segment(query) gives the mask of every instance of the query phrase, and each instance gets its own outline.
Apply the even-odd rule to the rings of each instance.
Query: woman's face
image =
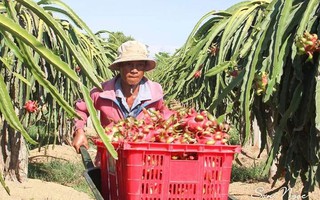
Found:
[[[146,67],[146,62],[144,61],[128,61],[130,62],[125,62],[121,63],[120,70],[120,74],[122,79],[125,84],[130,85],[136,85],[140,82],[144,75],[145,65]]]

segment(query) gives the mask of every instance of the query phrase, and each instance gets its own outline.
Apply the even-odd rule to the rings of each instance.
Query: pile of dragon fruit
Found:
[[[122,120],[115,124],[105,127],[105,132],[112,142],[149,142],[180,144],[196,144],[219,145],[223,145],[227,144],[230,136],[229,136],[228,132],[230,128],[229,124],[225,123],[218,123],[216,119],[211,114],[206,111],[197,112],[195,109],[191,108],[184,112],[174,111],[170,111],[169,117],[166,117],[158,111],[151,109],[143,110],[145,117],[142,119],[138,119],[131,117]]]

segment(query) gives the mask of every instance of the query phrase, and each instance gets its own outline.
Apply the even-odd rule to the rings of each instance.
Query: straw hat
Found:
[[[148,51],[146,45],[143,44],[137,41],[128,41],[124,43],[118,48],[118,56],[115,60],[109,67],[112,70],[119,70],[119,65],[121,62],[134,61],[145,61],[147,62],[145,70],[146,72],[155,68],[156,64],[155,60],[148,58]]]

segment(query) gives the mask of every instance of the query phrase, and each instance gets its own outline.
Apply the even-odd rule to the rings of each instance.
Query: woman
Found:
[[[154,108],[164,113],[165,109],[163,98],[163,91],[160,84],[149,80],[144,76],[144,72],[154,69],[156,65],[155,61],[148,58],[148,52],[145,45],[137,41],[129,41],[122,44],[118,49],[118,56],[114,62],[108,67],[112,70],[116,70],[120,72],[117,76],[103,83],[102,84],[102,91],[97,88],[93,88],[91,92],[91,97],[95,107],[100,113],[100,120],[103,127],[111,124],[130,116],[138,118],[138,119],[143,118],[143,112],[141,112],[143,108]],[[83,145],[88,149],[88,142],[83,128],[85,127],[89,114],[84,101],[78,101],[75,106],[77,112],[83,119],[75,119],[75,130],[72,144],[78,153],[81,145]]]

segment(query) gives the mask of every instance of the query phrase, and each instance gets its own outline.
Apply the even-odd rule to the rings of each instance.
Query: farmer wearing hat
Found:
[[[100,120],[103,127],[111,124],[128,117],[143,118],[142,108],[152,108],[164,112],[165,108],[163,100],[163,91],[160,84],[147,79],[144,75],[144,72],[149,71],[155,68],[156,64],[154,60],[148,58],[148,51],[145,45],[137,41],[129,41],[122,44],[118,49],[118,56],[114,62],[108,67],[112,70],[119,71],[119,74],[110,80],[102,83],[102,91],[97,88],[93,88],[91,91],[91,96],[96,110],[100,111]],[[75,107],[77,112],[83,119],[75,119],[75,130],[72,144],[78,153],[81,145],[83,145],[88,149],[88,142],[83,128],[87,121],[89,114],[85,102],[81,100],[76,103]]]

